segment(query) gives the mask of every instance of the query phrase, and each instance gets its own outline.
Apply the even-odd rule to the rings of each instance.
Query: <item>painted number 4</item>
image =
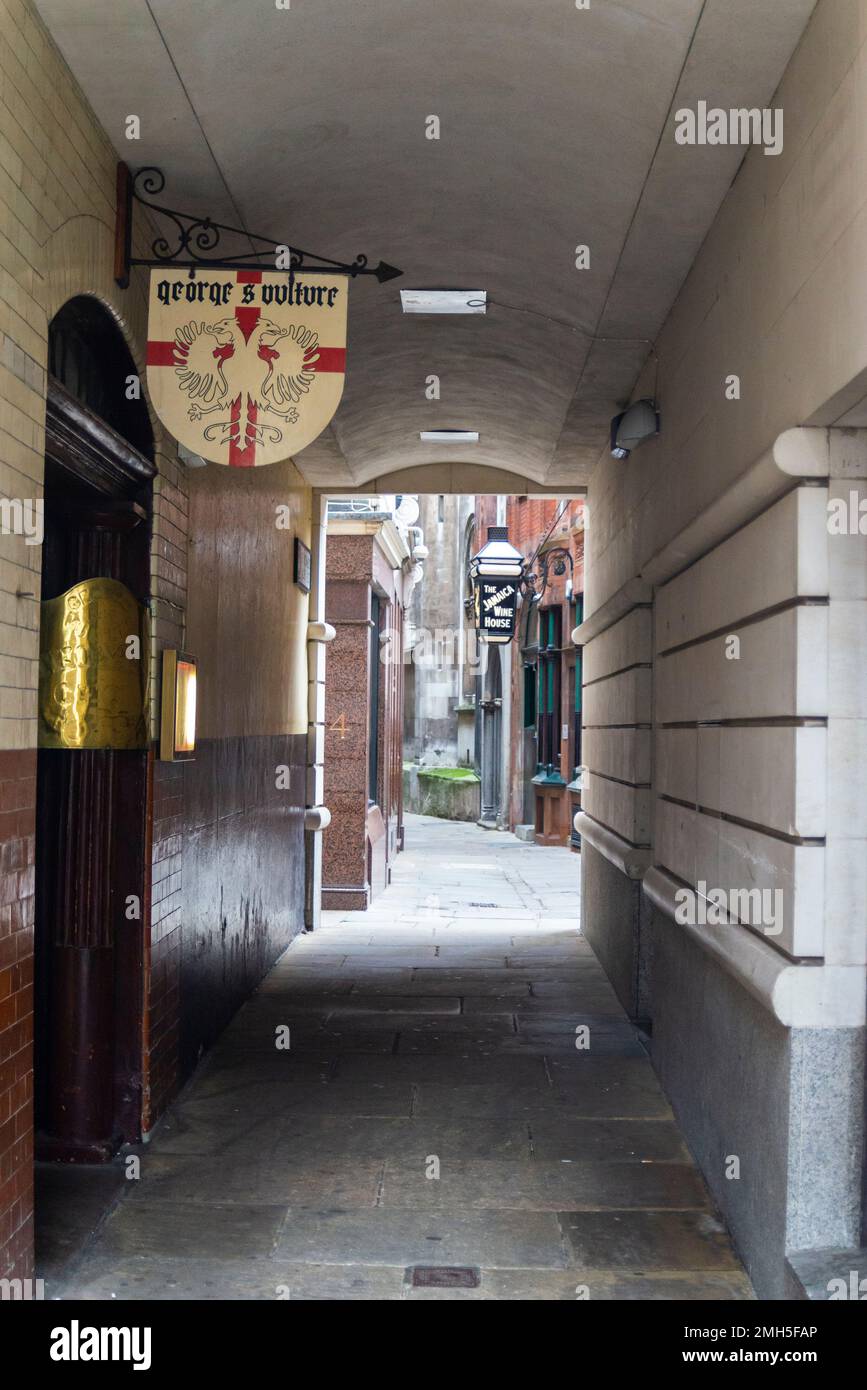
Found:
[[[338,718],[330,727],[330,731],[339,733],[341,741],[346,737],[346,724],[345,713],[342,711]]]

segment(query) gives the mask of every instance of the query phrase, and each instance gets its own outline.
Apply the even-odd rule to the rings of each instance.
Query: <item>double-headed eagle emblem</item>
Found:
[[[212,323],[192,321],[177,327],[173,347],[174,368],[179,387],[190,397],[189,420],[197,422],[210,415],[218,416],[204,427],[204,438],[242,448],[254,443],[278,444],[284,435],[280,427],[262,419],[263,414],[294,424],[298,419],[297,405],[315,380],[319,352],[318,333],[300,324],[284,327],[252,310],[238,309],[234,315]],[[250,383],[259,381],[252,391]]]

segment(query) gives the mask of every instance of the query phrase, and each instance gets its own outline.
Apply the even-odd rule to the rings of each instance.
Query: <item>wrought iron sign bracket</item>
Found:
[[[534,557],[535,570],[531,568],[526,571],[521,582],[525,593],[529,594],[531,601],[539,602],[550,584],[549,569],[553,561],[554,574],[563,575],[568,565],[571,578],[574,574],[574,562],[570,548],[558,545],[553,546]],[[536,587],[538,582],[541,586],[537,591]]]
[[[284,270],[290,276],[321,273],[374,277],[381,283],[402,276],[402,271],[381,261],[374,268],[363,253],[350,263],[342,263],[297,248],[280,239],[262,236],[203,217],[170,208],[156,201],[165,186],[165,176],[159,168],[147,165],[132,175],[127,165],[121,162],[117,168],[117,201],[115,251],[115,280],[119,287],[128,288],[131,265],[188,269],[192,275],[199,269],[219,269]],[[173,224],[176,233],[173,243],[163,232],[157,235],[151,245],[152,257],[132,257],[132,221],[135,202]],[[251,251],[222,257],[218,253],[223,234],[252,244]],[[288,265],[277,265],[277,247],[289,250]]]

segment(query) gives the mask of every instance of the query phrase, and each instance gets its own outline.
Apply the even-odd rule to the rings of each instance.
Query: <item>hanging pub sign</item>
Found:
[[[476,627],[481,639],[491,642],[509,642],[515,634],[518,590],[516,582],[494,578],[479,578],[474,582]]]
[[[237,467],[259,466],[290,458],[313,441],[330,422],[342,396],[345,369],[348,284],[345,275],[298,275],[248,269],[214,269],[204,266],[193,275],[186,269],[156,268],[151,271],[147,355],[147,381],[153,408],[170,433],[191,452],[214,462]]]
[[[469,572],[473,587],[475,624],[480,640],[492,643],[508,643],[515,636],[518,594],[524,571],[522,554],[508,541],[508,529],[503,526],[488,526],[488,540],[470,563]]]

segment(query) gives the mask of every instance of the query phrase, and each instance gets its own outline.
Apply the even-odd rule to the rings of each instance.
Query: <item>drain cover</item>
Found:
[[[477,1288],[480,1283],[478,1271],[472,1268],[424,1266],[418,1266],[411,1269],[413,1287],[444,1288]]]

